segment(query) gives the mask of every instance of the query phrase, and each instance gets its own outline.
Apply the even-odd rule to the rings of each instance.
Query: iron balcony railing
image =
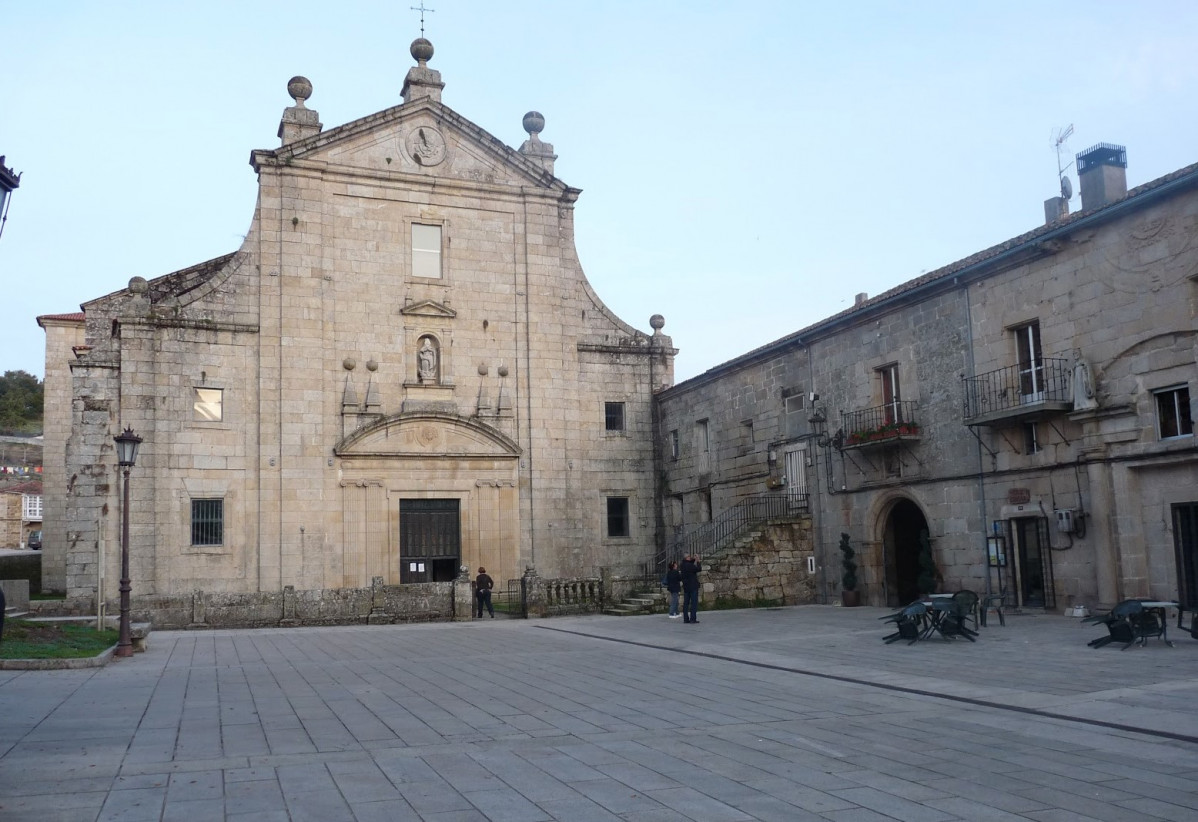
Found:
[[[841,413],[841,424],[844,437],[843,447],[858,447],[873,442],[883,442],[888,440],[917,438],[920,433],[916,402],[912,401],[895,401],[880,406]]]
[[[1040,410],[1066,410],[1072,407],[1071,361],[1061,358],[1043,358],[970,377],[964,377],[964,416],[967,423],[1015,416]]]
[[[807,513],[809,509],[809,497],[807,493],[788,491],[783,493],[769,493],[746,498],[741,500],[714,519],[697,527],[673,541],[664,555],[659,555],[657,561],[658,571],[664,570],[670,559],[678,559],[690,553],[701,559],[713,557],[729,547],[737,538],[761,523],[774,519],[785,518]]]

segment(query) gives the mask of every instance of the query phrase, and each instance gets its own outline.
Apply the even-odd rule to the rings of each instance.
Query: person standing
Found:
[[[700,562],[693,554],[687,554],[679,567],[683,597],[683,613],[684,623],[698,623],[697,612],[699,593],[699,574],[702,569]]]
[[[479,567],[479,572],[475,581],[477,608],[477,618],[482,618],[484,608],[487,610],[491,618],[494,618],[494,612],[491,599],[493,586],[493,580],[486,572],[484,567]]]
[[[667,572],[665,576],[665,586],[669,594],[669,618],[673,619],[680,617],[679,608],[679,598],[681,590],[681,575],[676,561],[670,561]]]

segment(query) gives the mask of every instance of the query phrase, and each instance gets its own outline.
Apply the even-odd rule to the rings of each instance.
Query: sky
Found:
[[[1127,146],[1129,187],[1198,161],[1197,62],[1193,58],[1198,2],[1006,1],[989,3],[760,0],[523,0],[518,4],[464,0],[426,0],[425,35],[433,42],[446,105],[514,148],[524,141],[523,114],[536,109],[547,119],[541,138],[556,147],[556,176],[583,191],[575,215],[578,256],[595,291],[619,317],[650,334],[649,316],[660,313],[677,349],[677,382],[850,307],[857,293],[873,295],[1043,224],[1043,200],[1058,193],[1058,162],[1077,184],[1073,156],[1100,141]],[[151,279],[236,250],[251,223],[257,191],[250,150],[275,148],[289,77],[304,74],[315,88],[308,102],[328,129],[398,104],[412,40],[420,35],[420,2],[334,2],[104,2],[17,0],[5,4],[5,78],[0,95],[0,153],[21,177],[0,240],[0,368],[44,376],[44,336],[36,316],[78,311],[81,303],[123,288],[134,275]],[[1071,124],[1073,132],[1057,151],[1056,138]]]

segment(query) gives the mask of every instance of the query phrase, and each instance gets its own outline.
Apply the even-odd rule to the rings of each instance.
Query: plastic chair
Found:
[[[981,627],[987,627],[987,615],[990,609],[995,610],[999,618],[1000,626],[1005,626],[1005,619],[1004,610],[1006,595],[1005,593],[989,594],[981,600],[979,607],[979,618]]]
[[[956,612],[960,617],[963,625],[966,619],[972,619],[975,631],[980,626],[978,609],[979,603],[979,597],[975,592],[968,590],[960,590],[954,594],[952,598]]]
[[[897,630],[893,633],[883,638],[885,643],[888,644],[903,639],[909,640],[908,644],[912,644],[921,638],[926,628],[927,618],[927,606],[922,602],[914,602],[907,606],[897,613],[881,618],[886,621],[894,622]]]

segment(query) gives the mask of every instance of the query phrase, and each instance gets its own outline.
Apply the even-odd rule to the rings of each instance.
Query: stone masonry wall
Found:
[[[702,587],[701,600],[705,603],[728,597],[751,601],[758,600],[776,601],[785,605],[811,604],[817,601],[816,576],[807,572],[808,558],[814,556],[811,518],[805,518],[796,522],[768,524],[746,545],[707,564],[701,577]]]

